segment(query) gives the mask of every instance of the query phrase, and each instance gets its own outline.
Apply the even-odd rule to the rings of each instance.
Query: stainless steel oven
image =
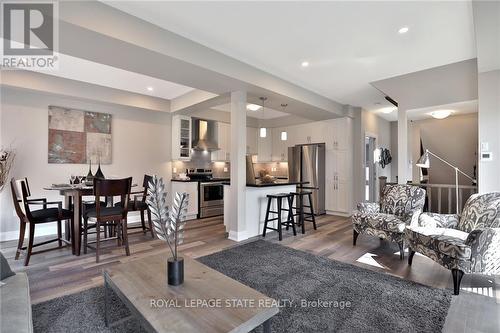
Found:
[[[224,214],[224,203],[223,186],[221,182],[200,182],[199,188],[200,200],[200,208],[199,212],[200,218],[222,215]]]

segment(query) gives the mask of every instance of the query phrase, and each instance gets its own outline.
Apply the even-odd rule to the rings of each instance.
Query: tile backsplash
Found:
[[[260,173],[260,171],[264,170],[269,174],[272,176],[277,177],[284,178],[288,178],[288,163],[286,162],[267,162],[265,163],[254,163],[254,170],[256,177],[259,177]]]
[[[199,151],[192,152],[192,157],[190,161],[173,161],[172,166],[172,174],[175,179],[180,173],[185,173],[187,169],[199,168],[206,169],[211,169],[215,178],[230,178],[230,162],[219,162],[221,161],[212,162],[210,154]],[[259,177],[260,171],[265,170],[271,175],[275,177],[286,178],[288,177],[288,162],[267,162],[265,163],[254,163],[254,170],[256,177]]]
[[[172,166],[172,175],[175,179],[180,173],[186,173],[186,169],[195,169],[199,168],[204,169],[211,169],[215,178],[229,178],[230,174],[230,162],[212,162],[210,153],[206,153],[201,151],[194,151],[190,161],[173,161]]]

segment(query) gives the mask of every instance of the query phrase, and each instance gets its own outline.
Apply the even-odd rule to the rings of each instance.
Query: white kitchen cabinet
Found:
[[[251,127],[247,127],[247,149],[246,153],[249,155],[257,155],[258,153],[258,138],[257,140],[258,134],[258,129],[256,128]]]
[[[334,214],[348,214],[351,212],[352,192],[352,154],[348,151],[333,150],[326,150],[325,163],[325,183],[326,187],[325,196],[325,207],[328,212]]]
[[[176,192],[181,193],[185,192],[189,195],[188,206],[187,208],[186,219],[190,220],[192,219],[196,219],[198,214],[198,182],[186,182],[172,181],[172,193],[174,196]]]
[[[352,142],[351,134],[352,130],[352,120],[348,117],[344,118],[328,120],[324,122],[322,130],[326,145],[326,149],[347,151],[352,149],[350,146]]]
[[[260,135],[258,135],[258,152],[257,161],[260,162],[268,162],[272,161],[272,133],[271,129],[267,128],[267,134],[265,138],[260,137]]]
[[[272,128],[272,161],[277,162],[283,162],[287,161],[288,157],[288,137],[286,141],[281,140],[281,134],[283,131],[287,131],[287,136],[288,136],[288,132],[286,128]]]
[[[190,160],[191,156],[191,117],[184,116],[180,115],[175,115],[172,119],[172,156],[173,160]]]
[[[217,122],[217,141],[219,150],[212,152],[212,161],[229,161],[230,159],[231,140],[230,139],[230,124],[225,123],[221,122]]]

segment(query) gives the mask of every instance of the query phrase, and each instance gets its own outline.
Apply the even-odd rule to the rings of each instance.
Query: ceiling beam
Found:
[[[60,3],[59,23],[60,52],[69,55],[166,80],[216,94],[221,94],[236,90],[244,90],[255,96],[266,96],[270,102],[277,104],[288,103],[287,112],[317,120],[344,116],[343,105],[223,54],[99,2],[71,1]]]

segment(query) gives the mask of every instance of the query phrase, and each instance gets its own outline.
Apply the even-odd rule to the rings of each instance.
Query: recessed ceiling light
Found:
[[[302,67],[308,67],[309,66],[309,62],[307,61],[303,61],[301,64]]]
[[[391,107],[387,107],[380,109],[381,112],[385,114],[389,114],[396,110],[397,108],[393,106],[389,106]]]
[[[262,106],[255,104],[247,104],[247,110],[254,111],[258,111]]]
[[[453,110],[438,110],[430,113],[430,114],[433,118],[440,119],[444,119],[451,115],[453,112]]]
[[[409,30],[410,29],[406,26],[402,27],[398,30],[399,35],[400,34],[404,34],[408,32]]]
[[[153,91],[154,90],[153,87],[149,86],[150,87],[147,87],[148,92],[149,91]]]

